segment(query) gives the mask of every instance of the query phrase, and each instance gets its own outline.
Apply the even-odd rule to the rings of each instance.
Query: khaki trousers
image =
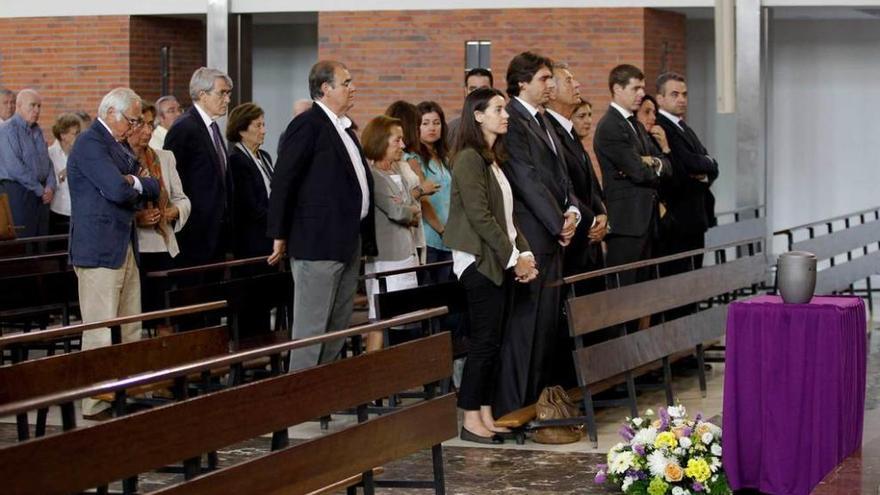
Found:
[[[118,269],[102,268],[90,268],[74,267],[78,282],[79,302],[83,322],[87,323],[141,313],[141,302],[139,272],[131,246],[129,246],[123,265]],[[109,327],[84,332],[82,338],[82,351],[104,346],[111,345],[111,333]],[[141,323],[134,323],[121,326],[122,343],[139,340],[141,336]],[[109,403],[90,399],[82,399],[82,411],[84,415],[94,414],[110,407]]]

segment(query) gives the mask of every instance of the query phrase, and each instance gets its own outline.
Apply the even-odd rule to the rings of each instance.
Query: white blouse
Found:
[[[513,196],[512,189],[502,170],[494,161],[490,167],[501,190],[504,209],[504,215],[507,232],[513,249],[509,260],[505,268],[509,269],[515,265],[521,253],[516,247],[516,238],[517,234],[513,219]],[[452,251],[453,265],[453,271],[459,279],[468,266],[476,262],[475,254],[454,250]]]
[[[48,149],[48,153],[53,165],[54,172],[56,179],[56,187],[50,207],[51,211],[64,216],[70,216],[71,212],[71,205],[69,187],[66,175],[62,180],[61,175],[62,171],[66,174],[67,161],[68,157],[61,147],[59,140],[56,140]]]

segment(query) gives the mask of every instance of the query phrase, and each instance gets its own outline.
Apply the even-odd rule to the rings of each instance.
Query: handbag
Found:
[[[535,406],[538,421],[566,419],[579,417],[579,409],[561,386],[552,386],[544,388]],[[578,442],[582,437],[582,425],[568,425],[564,426],[548,426],[538,428],[532,436],[533,441],[544,444],[564,444]]]
[[[3,192],[0,196],[0,240],[12,240],[16,238],[16,233],[11,208],[7,194]]]

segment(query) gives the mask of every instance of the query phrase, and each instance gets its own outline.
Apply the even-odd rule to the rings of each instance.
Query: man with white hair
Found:
[[[14,223],[23,229],[17,233],[21,238],[48,234],[49,205],[53,198],[56,182],[52,163],[48,153],[48,148],[38,123],[42,100],[37,91],[30,89],[21,90],[16,99],[16,113],[7,121],[0,125],[0,192],[8,195]]]
[[[166,136],[164,148],[174,153],[184,191],[191,201],[192,207],[189,220],[177,236],[180,252],[176,259],[180,266],[191,266],[223,260],[232,235],[231,220],[232,177],[227,167],[227,149],[218,125],[216,121],[227,113],[233,85],[228,75],[216,69],[201,67],[194,72],[190,82],[190,95],[194,104],[192,108],[181,116]]]
[[[159,98],[155,104],[157,112],[157,124],[154,129],[149,146],[155,149],[163,149],[166,136],[169,130],[174,123],[182,114],[182,110],[180,104],[175,96],[171,95],[166,95]]]
[[[2,88],[0,91],[0,123],[4,122],[12,117],[15,112],[15,104],[16,96],[14,92],[8,89]]]
[[[135,213],[146,201],[158,199],[160,189],[158,179],[138,176],[140,166],[124,140],[143,124],[140,97],[129,88],[116,88],[103,97],[98,110],[98,117],[89,128],[78,137],[69,155],[67,167],[71,201],[70,259],[77,275],[80,307],[84,323],[140,313],[141,305]],[[82,338],[82,350],[108,345],[112,342],[109,328],[84,332]],[[83,403],[83,415],[93,417],[110,407],[108,403],[85,399]],[[123,325],[121,335],[122,343],[140,339],[140,325]]]

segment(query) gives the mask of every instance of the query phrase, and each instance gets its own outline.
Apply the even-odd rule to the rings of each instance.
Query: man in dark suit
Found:
[[[551,59],[525,51],[511,60],[506,75],[510,100],[506,108],[509,118],[508,131],[502,140],[509,158],[504,170],[514,193],[514,216],[523,234],[530,244],[539,272],[537,280],[518,288],[510,326],[502,348],[501,365],[494,412],[500,415],[536,401],[543,387],[550,385],[553,372],[552,360],[556,358],[558,318],[560,307],[560,288],[551,286],[560,280],[562,273],[562,249],[571,241],[581,215],[568,178],[562,146],[543,111],[554,85]]]
[[[598,124],[594,137],[594,149],[602,171],[610,229],[606,238],[607,248],[606,265],[613,266],[634,262],[652,257],[658,217],[658,190],[661,176],[672,174],[668,159],[652,155],[648,142],[649,137],[633,113],[638,110],[645,93],[644,75],[638,68],[624,63],[611,70],[609,77],[609,89],[613,98],[609,108]],[[619,275],[621,285],[633,284],[637,279],[636,273],[628,271]]]
[[[578,200],[582,217],[571,243],[565,250],[563,272],[567,275],[582,273],[604,267],[604,259],[601,248],[601,243],[607,231],[607,215],[601,196],[600,188],[590,159],[580,139],[575,133],[571,117],[575,110],[582,102],[580,94],[580,84],[574,77],[566,64],[556,62],[553,71],[556,88],[551,94],[546,110],[553,129],[562,145],[562,149],[573,191]],[[604,286],[604,281],[600,278],[590,280],[593,284],[583,287],[584,291],[578,291],[579,294],[601,290]]]
[[[464,95],[465,97],[475,90],[481,88],[490,88],[494,87],[494,79],[490,69],[478,67],[468,70],[465,75],[464,82]],[[449,149],[455,149],[460,123],[460,114],[447,122],[447,141]]]
[[[231,97],[232,81],[227,75],[216,69],[201,67],[194,72],[190,82],[190,94],[194,105],[175,122],[165,138],[164,148],[174,153],[184,191],[191,201],[192,209],[187,225],[177,234],[180,254],[177,258],[179,266],[191,266],[224,260],[232,233],[232,179],[227,162],[228,153],[217,120],[226,114]]]
[[[372,177],[347,113],[353,107],[355,90],[351,75],[344,64],[333,61],[320,61],[311,68],[309,76],[309,91],[316,104],[291,121],[285,133],[272,181],[268,218],[268,234],[274,241],[269,263],[276,264],[289,249],[292,275],[295,283],[293,339],[305,338],[347,328],[351,316],[361,257],[377,255],[372,194],[373,188]],[[291,353],[291,370],[305,368],[336,359],[343,343],[338,342],[296,350]]]
[[[106,95],[99,106],[98,117],[90,127],[77,138],[68,160],[68,175],[71,200],[70,259],[77,276],[80,307],[84,323],[141,313],[140,281],[137,263],[138,250],[134,216],[145,200],[156,200],[159,195],[159,182],[156,178],[138,177],[139,164],[124,140],[142,125],[140,97],[128,88],[117,88]],[[110,329],[84,331],[82,338],[82,350],[111,344]],[[90,416],[108,408],[110,404],[84,399],[83,414]],[[122,326],[122,340],[126,342],[140,339],[140,324]]]
[[[661,248],[663,254],[673,254],[704,247],[704,236],[708,228],[715,225],[714,200],[710,187],[719,174],[717,161],[709,154],[695,133],[685,122],[688,101],[687,85],[684,77],[668,71],[657,78],[657,100],[659,107],[657,122],[665,131],[671,152],[673,171],[673,178],[662,186],[661,193],[667,207],[667,214],[663,221]],[[685,260],[673,273],[679,273],[689,268],[689,261]],[[696,269],[702,265],[702,256],[694,259]]]

